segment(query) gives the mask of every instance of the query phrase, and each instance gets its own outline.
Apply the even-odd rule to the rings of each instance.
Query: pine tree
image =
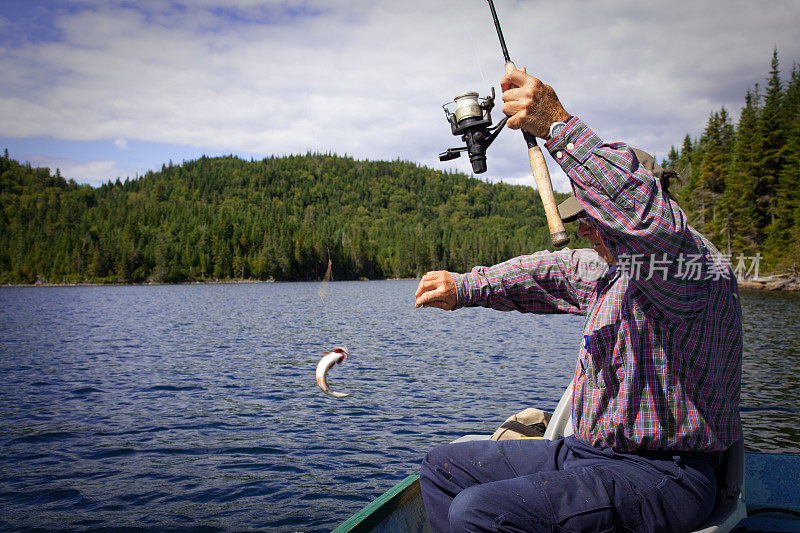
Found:
[[[700,140],[700,150],[702,154],[697,185],[693,194],[700,209],[701,221],[700,229],[704,231],[715,241],[729,234],[729,218],[726,213],[720,213],[717,204],[725,189],[728,179],[729,157],[733,135],[733,128],[726,109],[722,108],[720,112],[714,113],[710,118],[704,134]]]
[[[742,110],[732,148],[731,169],[731,177],[721,200],[724,212],[729,216],[729,235],[726,236],[730,245],[725,247],[728,253],[742,253],[751,257],[759,252],[758,246],[764,240],[765,213],[757,208],[756,187],[761,171],[759,169],[760,155],[760,136],[758,126],[758,112],[755,94],[748,90],[745,99],[745,106]]]
[[[783,162],[783,158],[785,123],[783,112],[783,95],[779,69],[777,50],[774,50],[771,62],[771,68],[764,97],[764,103],[760,110],[759,117],[759,124],[761,157],[760,168],[762,172],[758,186],[759,200],[769,217],[769,224],[774,223],[776,212],[776,197],[775,193],[779,175]]]
[[[798,270],[800,258],[800,72],[796,64],[792,69],[791,77],[784,94],[782,115],[783,135],[784,144],[779,151],[780,165],[776,184],[774,221],[768,227],[769,235],[766,245],[770,250],[770,257],[778,268]]]

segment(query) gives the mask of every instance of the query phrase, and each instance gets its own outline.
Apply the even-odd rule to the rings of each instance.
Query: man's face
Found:
[[[577,233],[578,237],[587,238],[592,245],[594,249],[600,256],[604,260],[610,265],[612,265],[616,262],[614,256],[609,248],[604,243],[598,231],[591,223],[590,219],[586,218],[578,218],[579,224]]]

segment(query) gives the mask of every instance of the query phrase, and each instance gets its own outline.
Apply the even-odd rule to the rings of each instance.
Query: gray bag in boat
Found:
[[[494,433],[491,437],[491,440],[506,440],[526,438],[542,438],[552,415],[539,409],[533,408],[529,408],[508,418]]]

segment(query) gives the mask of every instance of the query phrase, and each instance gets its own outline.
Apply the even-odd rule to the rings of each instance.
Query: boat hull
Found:
[[[354,515],[334,530],[334,533],[378,533],[403,532],[430,533],[430,529],[421,495],[418,475],[410,475]]]

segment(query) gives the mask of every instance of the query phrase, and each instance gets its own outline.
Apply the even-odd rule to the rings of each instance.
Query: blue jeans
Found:
[[[716,487],[713,458],[710,454],[678,452],[649,452],[621,453],[609,448],[594,448],[572,436],[554,441],[529,439],[498,441],[475,441],[439,446],[428,453],[422,464],[420,479],[423,499],[433,532],[524,531],[570,532],[609,532],[613,531],[650,532],[672,532],[689,531],[703,521],[713,509]]]

